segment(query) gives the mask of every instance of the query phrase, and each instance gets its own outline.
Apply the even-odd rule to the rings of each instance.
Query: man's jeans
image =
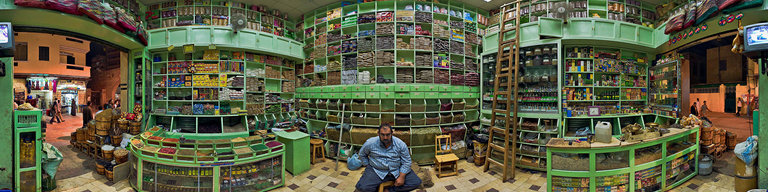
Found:
[[[376,192],[380,184],[387,181],[395,181],[396,179],[393,175],[389,174],[382,180],[375,172],[371,166],[367,166],[356,186],[359,191],[368,192]],[[411,170],[406,174],[404,185],[397,187],[394,186],[388,189],[391,192],[398,191],[411,191],[419,187],[422,181],[414,172],[415,171]]]

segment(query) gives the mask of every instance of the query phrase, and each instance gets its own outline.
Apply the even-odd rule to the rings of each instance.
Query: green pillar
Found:
[[[758,142],[758,183],[759,188],[768,188],[768,127],[768,117],[768,99],[759,99],[759,108],[763,110],[759,110],[759,122],[752,122],[755,123],[759,123]],[[760,71],[758,85],[763,85],[759,87],[759,96],[768,96],[768,76],[762,75],[763,71]],[[757,65],[761,66],[764,61],[760,59]]]
[[[0,146],[13,146],[13,109],[12,105],[13,99],[13,58],[11,57],[0,58],[0,61],[4,63],[6,75],[0,78],[0,94],[0,106],[0,118],[0,130],[0,142]],[[0,189],[11,189],[13,181],[13,164],[11,156],[12,155],[13,147],[0,147]]]

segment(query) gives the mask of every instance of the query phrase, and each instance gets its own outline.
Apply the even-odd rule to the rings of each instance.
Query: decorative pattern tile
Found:
[[[291,189],[291,190],[295,190],[299,188],[301,186],[295,185],[297,184],[293,184],[287,187]]]
[[[339,174],[343,176],[348,176],[349,174],[349,172],[343,171]]]
[[[485,192],[499,192],[497,189],[493,188],[489,189]]]
[[[531,185],[533,186],[529,187],[530,190],[537,191],[542,187],[537,185]]]
[[[458,173],[462,174],[461,173],[467,172],[463,169],[460,169],[459,168]]]
[[[512,178],[513,179],[509,179],[504,182],[506,182],[512,184],[516,182],[516,179]]]
[[[83,190],[85,191],[81,191],[84,192],[91,192],[91,190]]]
[[[494,171],[489,171],[488,174],[492,176],[498,174]]]
[[[335,188],[340,184],[334,182],[330,182],[327,186],[329,186]]]
[[[697,190],[695,189],[699,188],[699,186],[695,184],[691,183],[692,184],[687,185],[687,187],[693,190]]]
[[[316,176],[312,175],[311,175],[307,177],[308,179],[313,180],[317,178]]]
[[[473,178],[468,181],[471,182],[473,184],[477,183],[478,182],[480,181],[476,178]]]
[[[454,185],[449,185],[444,187],[447,189],[445,190],[449,191],[457,189]]]
[[[322,169],[323,171],[327,171],[331,168],[326,167],[323,167]]]

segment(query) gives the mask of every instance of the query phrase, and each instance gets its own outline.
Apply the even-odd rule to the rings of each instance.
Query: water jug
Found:
[[[704,156],[699,162],[699,175],[705,176],[711,174],[713,170],[713,162],[710,156],[708,155],[704,155]]]
[[[595,127],[595,141],[598,142],[607,143],[611,143],[612,131],[612,127],[610,122],[607,122],[599,121]]]

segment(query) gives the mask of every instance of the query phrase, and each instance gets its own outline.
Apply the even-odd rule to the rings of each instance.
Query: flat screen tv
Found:
[[[744,53],[754,53],[762,51],[768,51],[768,23],[759,23],[757,24],[749,25],[744,28],[744,44],[745,48]]]
[[[12,28],[11,23],[5,22],[0,22],[0,57],[12,57],[15,50],[15,45],[13,39],[13,32]]]

